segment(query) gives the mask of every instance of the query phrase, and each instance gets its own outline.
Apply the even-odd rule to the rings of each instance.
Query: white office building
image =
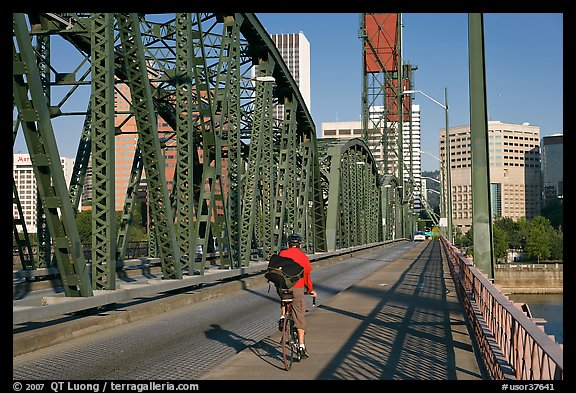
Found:
[[[35,176],[29,154],[13,154],[13,176],[22,209],[27,231],[30,233],[37,233],[37,188]],[[60,159],[64,174],[67,186],[69,186],[72,176],[75,160],[71,158],[61,157]],[[16,204],[13,204],[13,218],[20,218]]]
[[[310,43],[302,32],[298,33],[284,34],[272,34],[271,39],[276,45],[280,53],[299,89],[309,111],[311,111],[311,96],[310,73]]]

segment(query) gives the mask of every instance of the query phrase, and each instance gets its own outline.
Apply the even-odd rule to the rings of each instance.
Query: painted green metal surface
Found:
[[[258,241],[253,242],[255,232],[261,215],[258,209],[262,174],[270,170],[263,162],[270,157],[262,157],[263,144],[269,143],[269,136],[272,132],[271,127],[271,119],[273,106],[272,83],[256,81],[254,110],[250,140],[250,146],[244,181],[245,188],[243,193],[241,231],[240,260],[241,266],[248,266],[250,261],[252,248],[261,246]],[[274,61],[266,61],[262,58],[259,63],[259,73],[257,77],[271,76],[274,66]]]
[[[485,274],[490,278],[494,278],[494,268],[492,230],[492,221],[490,203],[490,186],[488,136],[486,93],[483,18],[483,14],[471,13],[468,17],[469,51],[470,115],[470,126],[472,169],[472,218],[474,253],[474,264]]]
[[[93,296],[90,280],[84,259],[76,222],[59,157],[56,141],[50,119],[50,114],[42,84],[26,21],[24,15],[15,13],[13,19],[15,41],[13,41],[13,92],[36,179],[41,203],[44,210],[49,231],[53,240],[54,250],[66,296]]]
[[[326,218],[326,242],[328,251],[382,241],[380,202],[380,184],[377,165],[368,146],[363,139],[355,138],[336,143],[328,147],[327,152],[330,161],[329,176],[329,185]]]
[[[50,80],[37,69],[27,69],[40,82],[29,89],[44,98],[44,113],[34,113],[21,98],[28,94],[14,90],[15,103],[23,120],[25,134],[31,136],[30,116],[47,130],[53,117],[77,114],[64,108],[80,86],[89,87],[91,92],[76,158],[70,189],[51,196],[39,191],[41,204],[49,211],[54,204],[68,203],[72,213],[65,223],[73,226],[88,167],[88,158],[92,153],[93,216],[93,269],[91,281],[83,259],[58,261],[69,282],[81,281],[83,292],[67,292],[67,296],[90,296],[92,288],[114,290],[114,267],[125,259],[139,185],[146,184],[148,197],[149,257],[160,257],[164,279],[180,279],[185,274],[202,274],[210,263],[207,252],[218,251],[220,268],[238,268],[249,265],[255,250],[266,257],[282,247],[289,232],[300,232],[306,240],[305,249],[309,253],[325,251],[332,247],[347,247],[383,239],[381,187],[378,171],[364,142],[351,145],[341,153],[339,165],[346,170],[335,176],[317,138],[314,124],[294,81],[273,42],[253,13],[156,15],[121,14],[32,14],[27,17],[35,29],[30,29],[23,14],[15,23],[15,36],[28,32],[43,39],[59,32],[83,57],[73,73],[56,71],[52,85],[69,86],[70,90],[56,107],[49,104]],[[135,119],[138,138],[119,226],[114,222],[114,138],[124,133],[128,119]],[[111,104],[118,83],[129,85],[128,110],[120,111]],[[176,147],[176,166],[173,179],[166,179],[164,151],[168,145]],[[61,249],[58,230],[48,226],[46,232]],[[338,206],[334,209],[328,192],[337,184]],[[327,231],[327,221],[336,222],[338,240]],[[255,76],[273,76],[274,83],[250,80]],[[274,108],[283,106],[282,118],[273,118]],[[173,132],[158,131],[160,121],[168,125]],[[201,258],[195,261],[197,244],[204,249]],[[23,68],[15,61],[15,81]],[[171,180],[174,184],[170,194],[167,186]],[[83,250],[78,240],[75,252]],[[123,116],[124,120],[115,119],[115,114]]]
[[[115,182],[109,180],[115,177],[115,146],[114,139],[115,135],[114,84],[114,19],[113,14],[92,14],[91,54],[92,78],[91,111],[92,177],[92,285],[93,289],[113,290],[116,286],[116,241],[109,241],[116,238],[115,191]]]
[[[124,51],[124,62],[131,94],[139,136],[138,145],[142,153],[147,179],[151,214],[154,224],[155,232],[159,248],[159,252],[164,278],[182,278],[182,266],[180,258],[180,253],[176,238],[172,211],[167,190],[164,166],[157,129],[157,122],[147,70],[147,63],[144,52],[137,14],[116,14],[122,47]]]
[[[193,108],[193,88],[194,82],[191,68],[194,53],[188,32],[192,30],[192,14],[177,14],[175,20],[176,50],[176,60],[174,72],[174,79],[176,99],[176,129],[177,167],[175,176],[176,204],[176,214],[175,218],[177,227],[178,243],[183,263],[190,271],[192,262],[195,257],[194,240],[194,214],[195,203],[194,180],[194,156],[195,152],[194,135],[194,124],[195,116]]]

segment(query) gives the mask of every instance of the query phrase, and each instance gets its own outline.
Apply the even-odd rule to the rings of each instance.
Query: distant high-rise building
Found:
[[[272,34],[271,38],[278,49],[282,58],[286,64],[291,74],[297,85],[309,111],[311,110],[310,55],[310,43],[302,32],[298,33],[282,34]]]
[[[540,185],[540,128],[526,123],[520,125],[493,121],[488,121],[488,137],[490,176],[490,191],[492,218],[507,217],[516,220],[522,217],[529,219],[541,214]],[[465,234],[472,226],[472,199],[470,125],[449,128],[452,219],[453,227],[459,227]],[[445,127],[439,130],[440,140],[441,168],[445,168],[446,159],[445,148]]]
[[[553,134],[555,135],[545,136],[542,139],[542,164],[543,186],[543,196],[545,200],[558,197],[559,198],[563,198],[563,134]]]
[[[84,183],[82,188],[80,208],[82,210],[86,210],[91,209],[92,203],[92,159],[91,161],[92,156],[91,155],[87,165],[86,172],[84,179]]]
[[[128,187],[130,180],[135,150],[137,146],[138,132],[135,118],[133,116],[127,119],[128,115],[121,112],[127,113],[130,109],[130,104],[128,100],[131,96],[129,87],[125,84],[120,84],[116,86],[117,90],[116,97],[116,111],[121,113],[116,115],[115,122],[117,126],[122,125],[122,133],[115,138],[115,211],[122,211],[124,204]],[[162,149],[167,187],[169,193],[173,186],[173,179],[177,160],[176,145],[175,138],[165,141],[166,137],[173,132],[172,128],[159,116],[157,125],[158,135],[164,148]],[[142,175],[141,183],[146,178],[145,169]]]
[[[299,89],[302,97],[309,111],[311,106],[310,81],[310,43],[302,32],[298,33],[280,34],[272,34],[270,37],[275,44],[291,75]],[[273,118],[281,122],[284,118],[284,105],[278,104],[273,111]],[[255,66],[252,70],[252,76],[255,77],[259,67]]]
[[[37,233],[37,184],[31,160],[29,154],[13,154],[13,177],[22,209],[27,232],[30,233]],[[67,187],[69,187],[72,175],[75,160],[72,158],[61,157],[60,160],[64,175]],[[13,217],[19,217],[17,206],[13,204]]]

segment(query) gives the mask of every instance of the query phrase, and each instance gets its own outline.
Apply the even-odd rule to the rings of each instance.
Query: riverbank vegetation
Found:
[[[516,220],[506,217],[502,217],[496,218],[493,222],[492,230],[493,234],[493,248],[495,260],[499,262],[506,262],[507,256],[510,250],[519,250],[520,260],[527,261],[541,262],[546,260],[563,261],[563,235],[562,224],[555,228],[549,219],[543,216],[538,216],[530,220],[523,218]],[[464,235],[457,227],[455,230],[455,244],[466,251],[467,255],[472,255],[473,251],[473,227]]]

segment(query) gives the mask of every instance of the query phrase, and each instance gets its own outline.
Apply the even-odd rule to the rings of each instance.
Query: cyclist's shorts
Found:
[[[294,299],[292,303],[293,316],[295,327],[302,329],[306,329],[306,322],[305,317],[306,305],[305,301],[304,288],[292,288],[293,293],[294,295]]]

